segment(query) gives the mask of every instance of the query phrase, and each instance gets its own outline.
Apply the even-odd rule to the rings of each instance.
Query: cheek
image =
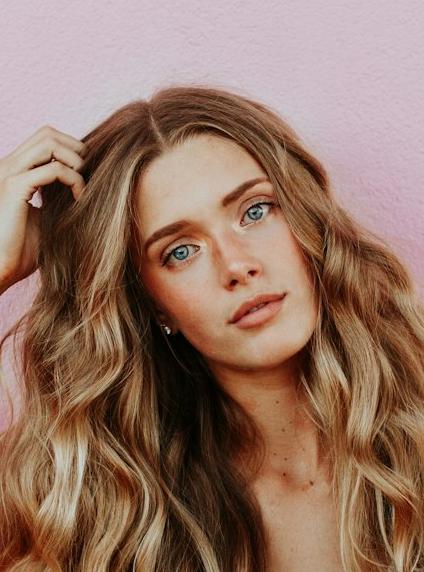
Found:
[[[200,297],[198,293],[189,294],[185,291],[175,294],[173,305],[171,297],[169,299],[170,311],[175,318],[181,329],[189,331],[201,332],[207,329],[207,324],[210,320],[210,312],[207,301],[204,297]]]
[[[216,336],[223,333],[218,324],[219,317],[219,313],[213,311],[213,304],[217,297],[209,294],[205,289],[188,290],[187,287],[183,288],[179,288],[174,285],[172,291],[168,291],[168,295],[165,299],[166,306],[168,314],[173,318],[175,325],[182,335],[197,349],[202,353],[207,355],[215,353],[217,343]]]
[[[209,297],[204,288],[194,288],[186,281],[178,280],[170,272],[168,277],[158,276],[157,272],[151,269],[144,268],[141,274],[141,277],[145,286],[155,301],[159,308],[172,318],[179,329],[183,330],[199,332],[205,329],[204,325],[210,318],[210,303],[214,297]]]

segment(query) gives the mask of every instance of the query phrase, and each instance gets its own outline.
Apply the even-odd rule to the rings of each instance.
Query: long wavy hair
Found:
[[[65,185],[57,181],[42,188],[41,242],[39,259],[40,287],[29,311],[2,337],[0,349],[7,338],[22,331],[21,415],[13,418],[0,437],[0,566],[11,571],[263,572],[267,569],[266,534],[259,507],[248,486],[248,479],[233,461],[241,450],[251,455],[251,475],[260,467],[264,443],[252,418],[218,386],[201,354],[180,333],[168,339],[159,328],[157,309],[136,271],[139,241],[134,193],[145,169],[158,156],[189,138],[205,132],[234,140],[259,161],[273,185],[290,229],[303,251],[319,305],[316,328],[304,349],[299,379],[321,441],[330,453],[333,487],[340,533],[339,547],[346,572],[388,570],[411,572],[424,569],[424,311],[409,271],[384,240],[360,225],[335,201],[325,168],[306,148],[294,131],[273,108],[223,88],[197,84],[168,86],[156,91],[149,100],[134,100],[116,111],[81,139],[90,149],[81,173],[87,186],[77,202]]]

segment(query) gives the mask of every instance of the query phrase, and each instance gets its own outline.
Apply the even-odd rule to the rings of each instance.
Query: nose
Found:
[[[216,240],[217,257],[219,260],[219,266],[221,274],[221,279],[225,287],[233,289],[238,284],[245,284],[253,278],[259,276],[262,271],[262,266],[261,262],[255,254],[253,250],[253,246],[244,237],[235,236],[231,233],[226,233],[224,236],[221,232],[221,236]]]

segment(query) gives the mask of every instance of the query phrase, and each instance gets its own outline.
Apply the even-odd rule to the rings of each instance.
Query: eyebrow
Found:
[[[144,250],[146,253],[153,243],[165,237],[176,233],[189,226],[190,226],[190,221],[183,219],[170,224],[169,224],[154,232],[146,241],[144,245]],[[244,182],[239,185],[233,190],[222,198],[221,205],[224,208],[235,202],[237,200],[248,190],[259,183],[264,182],[269,182],[269,178],[265,176],[263,177],[258,177]]]

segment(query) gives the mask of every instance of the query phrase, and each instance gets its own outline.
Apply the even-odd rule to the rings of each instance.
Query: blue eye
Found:
[[[178,246],[170,251],[164,253],[163,258],[162,266],[172,265],[170,266],[178,265],[178,262],[176,265],[175,263],[171,264],[169,262],[170,256],[174,256],[176,260],[178,260],[184,263],[185,260],[184,255],[188,251],[188,247],[191,246],[198,248],[200,248],[195,245],[183,244]]]
[[[166,263],[171,255],[173,255],[174,256],[176,260],[182,261],[186,259],[184,257],[186,253],[187,255],[188,249],[189,251],[188,246],[195,246],[193,245],[181,245],[170,251],[166,256],[165,261]]]
[[[188,247],[191,246],[198,248],[200,248],[195,245],[191,244],[183,244],[179,245],[173,249],[164,253],[163,258],[162,266],[171,265],[171,266],[180,265],[177,263],[169,264],[170,257],[174,256],[176,261],[180,261],[183,263],[188,259],[184,257],[188,252]],[[264,201],[255,203],[248,208],[245,212],[245,214],[252,210],[253,216],[251,220],[255,221],[259,221],[262,219],[263,209],[262,205],[268,205],[270,210],[273,208],[278,206],[277,203],[269,201]]]
[[[271,202],[259,202],[250,206],[246,211],[246,213],[253,210],[254,214],[252,220],[259,220],[263,217],[258,217],[258,215],[262,215],[263,209],[262,205],[267,205],[271,207],[276,205],[275,203]]]

